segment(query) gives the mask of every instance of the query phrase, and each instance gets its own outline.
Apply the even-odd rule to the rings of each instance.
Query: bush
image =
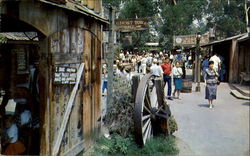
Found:
[[[143,156],[159,156],[174,155],[178,154],[179,150],[176,146],[175,139],[173,136],[166,137],[164,136],[160,136],[153,138],[147,142],[145,146],[142,148],[138,147],[134,140],[132,136],[125,138],[117,134],[113,134],[110,139],[109,139],[103,137],[97,140],[97,143],[94,149],[94,154],[93,152],[92,156],[117,156],[121,155],[130,156],[138,156],[136,155]]]
[[[168,136],[167,138],[164,136],[159,136],[152,139],[146,143],[144,148],[142,150],[142,155],[155,156],[166,156],[166,154],[170,155],[174,155],[178,154],[179,151],[177,147],[176,148],[175,138],[172,136]]]
[[[171,115],[169,119],[169,128],[171,136],[175,131],[179,130],[178,129],[178,126],[176,121],[173,115]]]
[[[117,133],[124,137],[128,137],[128,136],[133,134],[134,130],[134,118],[133,120],[134,112],[134,102],[132,101],[131,88],[130,81],[127,80],[126,77],[120,76],[116,76],[114,79],[113,83],[114,87],[113,92],[113,103],[108,104],[107,112],[104,118],[104,123],[107,128],[108,128],[110,133]]]

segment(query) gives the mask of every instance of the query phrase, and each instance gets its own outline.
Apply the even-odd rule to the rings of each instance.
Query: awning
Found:
[[[236,39],[241,37],[245,35],[246,34],[238,34],[240,35],[233,36],[222,40],[214,41],[210,43],[203,45],[200,47],[205,47],[218,44],[222,44],[222,43]]]
[[[238,39],[237,40],[238,42],[242,42],[250,39],[250,33],[246,33],[246,34]]]
[[[108,24],[109,24],[108,20],[104,18],[99,14],[98,14],[92,10],[88,8],[85,6],[75,3],[68,1],[64,4],[60,4],[45,0],[39,0],[40,2],[48,4],[62,8],[75,12],[91,17],[103,23]]]
[[[7,40],[18,41],[38,41],[38,37],[36,32],[9,32],[5,33],[0,33],[0,37]]]

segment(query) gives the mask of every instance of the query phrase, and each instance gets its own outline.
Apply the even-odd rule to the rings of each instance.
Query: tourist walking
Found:
[[[202,63],[202,72],[204,81],[205,81],[205,77],[204,76],[207,68],[208,70],[209,67],[209,58],[210,57],[206,56]]]
[[[174,59],[174,55],[170,52],[170,57],[169,55],[170,61],[170,63],[172,63]]]
[[[163,61],[165,62],[161,65],[163,72],[163,78],[166,85],[167,82],[168,86],[167,96],[169,100],[173,100],[171,97],[172,88],[171,84],[172,86],[172,80],[171,76],[172,72],[172,68],[171,65],[170,60],[171,59],[167,58]]]
[[[162,77],[163,73],[162,68],[156,63],[158,63],[157,59],[154,59],[153,62],[152,66],[150,68],[150,73],[155,76],[158,77]]]
[[[141,60],[141,72],[144,74],[146,74],[147,63],[147,59],[145,54]]]
[[[214,54],[210,59],[209,61],[213,61],[214,63],[214,69],[218,74],[219,69],[220,71],[221,59],[219,58],[217,53],[214,53]]]
[[[182,88],[182,77],[183,73],[182,69],[180,65],[180,63],[181,62],[177,61],[176,60],[175,65],[173,68],[173,76],[175,89],[173,95],[175,97],[176,97],[175,95],[177,91],[177,99],[180,99],[180,92]]]
[[[209,61],[209,67],[206,71],[204,77],[205,75],[205,86],[206,84],[205,93],[205,99],[208,99],[209,104],[209,108],[213,108],[214,107],[213,103],[213,100],[217,99],[216,98],[217,90],[218,76],[219,76],[217,72],[214,67],[214,63],[213,61]]]
[[[104,95],[105,90],[109,89],[106,87],[108,87],[107,82],[108,84],[108,72],[105,68],[103,71],[103,79],[102,92]]]

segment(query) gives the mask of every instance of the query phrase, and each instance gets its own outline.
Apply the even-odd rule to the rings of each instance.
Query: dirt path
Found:
[[[218,98],[215,103],[215,108],[211,110],[208,107],[207,102],[204,98],[204,85],[202,84],[201,93],[192,92],[194,93],[186,93],[181,95],[182,100],[169,101],[170,106],[171,110],[177,121],[179,129],[175,134],[179,141],[177,141],[180,149],[180,156],[249,156],[249,110],[250,106],[249,101],[241,100],[237,99],[230,94],[230,88],[228,84],[222,83],[218,88]]]

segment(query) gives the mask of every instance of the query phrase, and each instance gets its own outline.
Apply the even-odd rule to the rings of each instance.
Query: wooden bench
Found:
[[[242,72],[241,71],[240,76],[241,80],[240,83],[241,85],[243,81],[248,82],[250,81],[250,72]]]

